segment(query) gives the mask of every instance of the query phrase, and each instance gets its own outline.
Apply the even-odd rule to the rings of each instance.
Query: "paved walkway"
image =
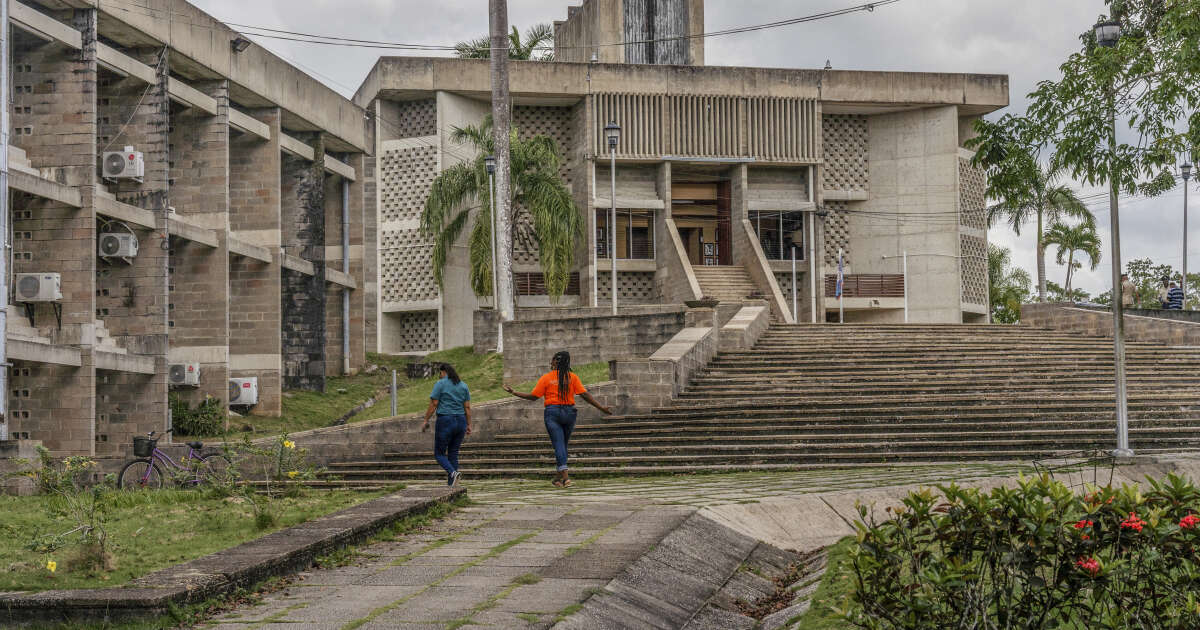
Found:
[[[1018,466],[958,465],[788,473],[763,473],[629,479],[581,480],[567,491],[552,488],[546,481],[471,481],[467,485],[474,503],[423,529],[361,550],[361,555],[351,566],[306,572],[290,587],[267,596],[262,604],[226,614],[205,624],[223,630],[325,630],[422,629],[453,630],[469,624],[498,628],[546,628],[575,611],[594,589],[600,589],[700,507],[753,503],[761,499],[859,488],[973,479],[1014,474]]]

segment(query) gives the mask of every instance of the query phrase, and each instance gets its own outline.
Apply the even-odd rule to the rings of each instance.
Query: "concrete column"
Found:
[[[230,376],[235,377],[258,377],[259,403],[251,412],[256,415],[278,416],[281,412],[282,388],[282,362],[280,329],[281,319],[281,276],[278,264],[281,239],[281,165],[280,138],[282,113],[277,107],[248,112],[270,128],[270,140],[265,140],[249,134],[234,135],[230,143],[230,224],[231,236],[247,243],[266,248],[275,260],[270,263],[236,255],[230,256]]]
[[[16,193],[12,204],[14,239],[14,272],[56,272],[62,274],[62,329],[58,328],[52,306],[40,303],[34,310],[38,333],[58,343],[77,346],[82,354],[80,367],[14,361],[10,369],[11,432],[27,439],[39,440],[56,455],[95,455],[95,382],[91,351],[96,305],[96,218],[88,193],[81,209]],[[96,181],[97,11],[77,10],[56,14],[82,33],[83,50],[73,50],[52,43],[13,47],[13,146],[24,150],[34,168],[49,169],[46,174],[71,185],[84,187],[89,191]]]
[[[209,396],[220,399],[224,405],[228,399],[229,357],[229,263],[227,236],[229,228],[230,178],[228,108],[228,81],[216,81],[193,86],[217,100],[217,115],[177,105],[172,106],[171,202],[175,212],[186,220],[215,231],[218,243],[216,248],[179,238],[172,238],[171,263],[170,362],[199,362],[201,371],[200,388],[180,390],[180,394],[194,402]]]
[[[325,197],[324,142],[321,134],[308,134],[301,138],[313,146],[316,159],[312,162],[290,156],[284,156],[282,166],[282,246],[285,253],[314,263],[315,274],[311,275],[282,268],[282,316],[281,342],[283,358],[283,380],[285,389],[303,389],[323,391],[325,386],[326,289],[324,267],[325,227]]]

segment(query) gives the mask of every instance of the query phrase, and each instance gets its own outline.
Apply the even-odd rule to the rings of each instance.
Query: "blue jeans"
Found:
[[[459,469],[458,456],[460,447],[464,439],[467,424],[465,415],[442,415],[438,414],[435,429],[434,455],[437,462],[446,470],[448,475]]]
[[[577,411],[574,406],[562,405],[551,405],[544,408],[544,423],[552,443],[558,471],[568,470],[567,462],[568,458],[567,447],[570,437],[576,423]]]

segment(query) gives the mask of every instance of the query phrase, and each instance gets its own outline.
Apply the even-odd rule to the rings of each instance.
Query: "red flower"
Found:
[[[1146,523],[1146,522],[1141,519],[1133,512],[1131,512],[1128,518],[1120,523],[1120,528],[1125,529],[1130,529],[1136,532],[1141,532]]]
[[[1095,577],[1099,574],[1101,569],[1098,561],[1094,558],[1080,557],[1075,564],[1083,571],[1089,574],[1090,576]]]
[[[1190,529],[1195,528],[1197,524],[1200,524],[1200,517],[1198,517],[1194,514],[1190,514],[1186,516],[1180,521],[1179,526],[1183,529]]]
[[[1094,524],[1092,521],[1084,519],[1086,520],[1081,520],[1075,523],[1074,526],[1075,529],[1083,529],[1088,527],[1092,527]]]
[[[1082,540],[1089,540],[1090,538],[1087,534],[1083,534],[1081,537]]]

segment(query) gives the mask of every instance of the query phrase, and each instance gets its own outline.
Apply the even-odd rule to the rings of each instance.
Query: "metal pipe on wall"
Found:
[[[10,43],[9,2],[0,2],[0,87],[0,165],[0,233],[5,240],[5,250],[0,253],[0,296],[4,296],[4,308],[0,308],[0,440],[8,440],[8,363],[6,342],[7,338],[7,312],[10,265],[9,258],[13,243],[9,238],[10,213],[8,176],[9,172],[9,163],[8,158],[10,121],[9,106],[11,98],[10,85]]]
[[[342,270],[348,277],[350,273],[350,263],[349,252],[350,248],[349,215],[350,182],[343,178],[342,185]],[[347,376],[350,372],[350,291],[349,287],[343,287],[342,298],[343,374]]]

